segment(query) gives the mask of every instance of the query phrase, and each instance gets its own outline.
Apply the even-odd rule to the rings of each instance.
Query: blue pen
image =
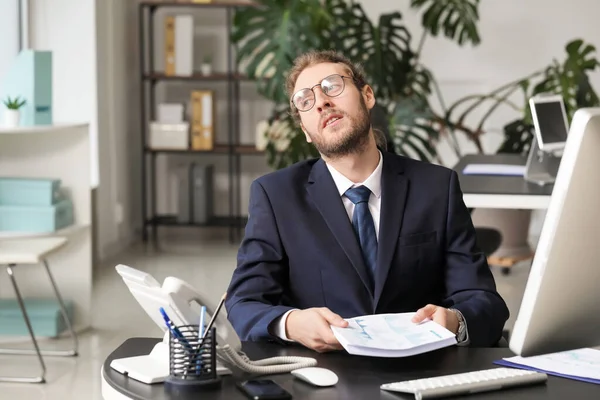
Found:
[[[168,328],[175,337],[186,347],[188,351],[193,351],[193,350],[181,332],[175,325],[168,316],[166,312],[163,307],[159,307],[161,308],[159,309]]]
[[[200,340],[204,336],[205,320],[206,306],[202,306],[201,309],[199,327],[199,333],[198,337]]]

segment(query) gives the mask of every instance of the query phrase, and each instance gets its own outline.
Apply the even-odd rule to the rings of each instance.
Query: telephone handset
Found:
[[[197,325],[199,321],[199,313],[192,308],[195,302],[197,306],[206,305],[207,321],[211,318],[217,307],[216,303],[187,283],[175,277],[167,277],[162,285],[148,273],[120,264],[115,267],[132,294],[149,316],[163,332],[163,341],[156,345],[152,352],[147,356],[132,357],[125,359],[114,360],[110,366],[122,373],[126,373],[132,378],[148,383],[161,382],[169,376],[168,341],[168,329],[159,311],[162,306],[175,325]],[[233,365],[248,373],[257,374],[272,374],[289,372],[295,369],[314,366],[318,363],[314,358],[296,357],[274,357],[256,361],[250,360],[241,350],[241,343],[238,336],[223,312],[218,315],[214,323],[217,333],[217,355],[219,360],[226,364]],[[217,372],[223,374],[232,372],[218,365]]]

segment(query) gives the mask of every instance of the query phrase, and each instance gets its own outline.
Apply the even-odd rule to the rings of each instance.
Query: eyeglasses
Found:
[[[333,74],[325,78],[318,84],[310,88],[301,89],[292,96],[291,102],[298,111],[305,112],[311,110],[315,103],[315,95],[314,88],[320,86],[323,93],[330,97],[335,97],[340,95],[344,91],[345,86],[344,78],[349,79],[353,78],[346,76],[342,76],[338,74]]]

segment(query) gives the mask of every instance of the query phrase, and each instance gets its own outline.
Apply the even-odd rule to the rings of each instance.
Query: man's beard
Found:
[[[333,142],[325,139],[327,134],[322,132],[318,137],[311,137],[313,143],[315,147],[321,155],[327,158],[332,159],[338,158],[352,154],[360,154],[366,149],[369,139],[370,125],[371,127],[369,112],[362,96],[360,100],[361,105],[359,114],[351,117],[347,113],[343,113],[344,119],[348,119],[349,125],[348,132]]]

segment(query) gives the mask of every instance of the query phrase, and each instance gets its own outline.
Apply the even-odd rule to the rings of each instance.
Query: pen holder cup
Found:
[[[216,328],[212,328],[207,334],[201,348],[199,348],[201,341],[198,335],[198,327],[193,325],[178,326],[179,331],[175,336],[172,331],[169,336],[169,371],[170,375],[165,382],[166,388],[171,389],[190,391],[210,389],[220,387],[221,383],[221,378],[217,376],[216,355]],[[182,337],[178,337],[180,332]]]

